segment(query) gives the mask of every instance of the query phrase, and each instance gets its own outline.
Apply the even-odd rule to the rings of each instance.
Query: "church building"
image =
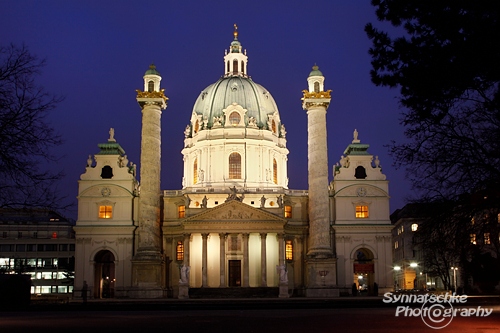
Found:
[[[278,297],[333,297],[358,292],[372,294],[393,289],[391,234],[388,183],[381,169],[379,160],[368,152],[369,145],[361,143],[356,130],[339,163],[333,166],[333,182],[328,182],[327,137],[326,114],[331,98],[330,90],[324,88],[324,76],[315,65],[304,85],[302,104],[308,118],[308,189],[288,189],[287,159],[287,132],[276,103],[269,91],[250,79],[246,53],[243,49],[235,25],[234,38],[224,56],[223,76],[200,93],[190,114],[186,114],[185,140],[182,149],[184,168],[181,189],[160,190],[160,169],[169,165],[161,162],[161,116],[169,101],[160,85],[162,77],[153,64],[144,74],[144,91],[137,91],[137,101],[142,112],[141,157],[139,167],[130,162],[111,128],[108,141],[98,145],[99,151],[93,156],[89,155],[86,169],[79,180],[75,259],[75,291],[87,283],[91,297],[160,298],[164,297],[187,298],[196,290],[210,290],[216,293],[226,290],[271,290]]]

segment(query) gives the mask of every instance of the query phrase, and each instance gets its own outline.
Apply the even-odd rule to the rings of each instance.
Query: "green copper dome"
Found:
[[[311,68],[314,69],[310,72],[309,77],[312,76],[323,76],[322,72],[320,70],[319,72],[319,67],[316,65],[315,65]]]
[[[160,76],[160,73],[156,70],[156,66],[153,64],[152,63],[149,67],[149,68],[145,73],[145,75],[156,75]]]
[[[193,110],[196,114],[201,115],[208,120],[208,128],[212,128],[214,116],[224,118],[223,110],[233,103],[237,103],[247,110],[246,116],[246,123],[251,116],[256,120],[256,125],[260,128],[268,129],[268,115],[273,115],[278,109],[275,100],[267,90],[257,83],[253,82],[251,78],[240,76],[232,76],[222,78],[210,85],[202,91],[195,103]]]

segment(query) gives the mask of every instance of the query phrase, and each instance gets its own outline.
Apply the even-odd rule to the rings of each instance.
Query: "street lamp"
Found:
[[[457,292],[457,285],[456,272],[458,269],[458,267],[451,267],[452,271],[453,270],[454,281],[454,285],[455,295]]]

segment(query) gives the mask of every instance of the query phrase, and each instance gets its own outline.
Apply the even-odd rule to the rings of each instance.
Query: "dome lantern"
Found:
[[[246,50],[243,52],[241,44],[238,38],[238,28],[236,24],[234,24],[234,30],[233,34],[234,38],[230,45],[229,53],[226,49],[226,54],[224,58],[225,70],[225,77],[232,76],[239,76],[248,77],[247,70],[247,65],[248,59],[246,55]]]

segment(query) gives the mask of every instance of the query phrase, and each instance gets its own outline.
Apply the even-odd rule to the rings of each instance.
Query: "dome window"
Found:
[[[278,169],[276,159],[273,159],[273,180],[274,184],[278,184]]]
[[[242,74],[245,74],[245,66],[244,61],[241,61],[241,70]]]
[[[241,118],[238,112],[232,112],[229,117],[229,122],[232,126],[236,126],[240,124]]]
[[[275,133],[276,133],[276,123],[273,119],[272,121],[272,132]]]
[[[148,92],[153,92],[154,90],[154,81],[150,80],[148,83]]]
[[[197,184],[198,182],[198,172],[197,163],[197,159],[195,159],[193,165],[193,184]]]
[[[233,63],[233,75],[237,75],[238,73],[238,60],[234,60]]]
[[[198,133],[199,129],[199,122],[197,119],[194,127],[194,132],[195,134]]]
[[[241,155],[238,153],[234,152],[229,155],[229,179],[241,179]]]
[[[229,74],[230,70],[230,63],[231,62],[227,61],[227,71]]]
[[[314,92],[318,93],[320,90],[319,82],[315,81],[317,82],[314,82]]]

